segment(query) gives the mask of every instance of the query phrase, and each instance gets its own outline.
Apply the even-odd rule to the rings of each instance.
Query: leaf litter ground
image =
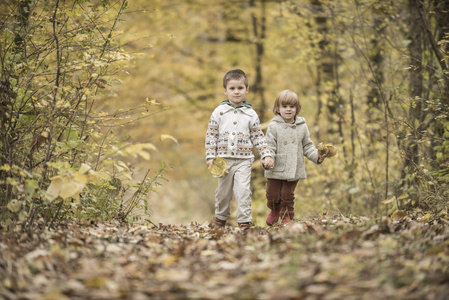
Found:
[[[270,227],[251,227],[246,234],[235,227],[227,227],[223,230],[212,230],[208,224],[142,226],[132,227],[111,223],[107,224],[99,223],[86,225],[66,224],[56,230],[31,233],[9,230],[2,226],[0,236],[0,299],[212,299],[447,299],[449,292],[449,229],[446,217],[431,220],[404,215],[394,220],[386,217],[376,220],[363,217],[351,218],[322,216],[305,221],[294,221],[289,224]]]

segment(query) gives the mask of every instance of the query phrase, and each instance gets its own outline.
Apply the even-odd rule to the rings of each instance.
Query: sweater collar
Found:
[[[235,108],[241,108],[243,107],[252,108],[252,105],[246,101],[243,101],[241,105],[239,105],[236,107],[233,106],[235,105],[232,105],[228,99],[223,101],[222,101],[220,105],[228,105]]]

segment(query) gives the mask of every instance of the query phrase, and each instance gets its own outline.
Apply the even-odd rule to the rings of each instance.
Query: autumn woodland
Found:
[[[449,288],[449,0],[229,0],[130,0],[0,0],[0,299],[448,299]],[[327,159],[320,165],[306,161],[307,178],[299,182],[295,194],[295,218],[290,223],[267,226],[266,179],[257,152],[251,175],[252,225],[248,231],[240,230],[235,219],[235,202],[227,226],[221,230],[211,226],[217,182],[205,165],[205,135],[211,112],[225,98],[221,81],[226,71],[237,68],[244,70],[250,79],[247,99],[259,116],[264,132],[273,116],[272,107],[278,92],[289,89],[297,93],[314,145],[330,143],[338,149],[338,156]]]

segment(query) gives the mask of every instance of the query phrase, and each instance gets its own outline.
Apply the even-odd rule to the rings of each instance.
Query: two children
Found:
[[[230,203],[234,193],[237,206],[237,220],[239,227],[245,230],[249,228],[251,223],[251,198],[250,183],[251,169],[254,159],[252,148],[256,148],[260,155],[267,179],[267,205],[271,210],[266,223],[271,226],[282,217],[283,222],[287,223],[293,218],[294,190],[299,179],[305,178],[304,162],[303,155],[316,163],[321,163],[324,158],[319,157],[317,149],[313,146],[304,118],[296,117],[301,108],[298,98],[292,91],[284,91],[280,93],[276,100],[273,111],[276,116],[269,125],[266,139],[261,129],[261,125],[257,114],[245,99],[249,91],[248,79],[245,73],[239,69],[227,71],[223,79],[224,94],[229,98],[219,105],[213,112],[210,119],[206,135],[206,163],[208,167],[216,156],[227,159],[228,175],[218,179],[218,187],[215,193],[215,216],[212,222],[213,227],[224,227],[230,215]]]

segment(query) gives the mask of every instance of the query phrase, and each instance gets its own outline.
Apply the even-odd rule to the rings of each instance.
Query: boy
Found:
[[[215,193],[215,216],[212,222],[212,226],[221,228],[225,226],[227,220],[230,216],[230,203],[234,193],[237,206],[237,221],[241,230],[246,230],[250,227],[251,219],[251,196],[250,185],[251,167],[255,158],[251,148],[255,147],[258,151],[265,168],[271,169],[274,165],[271,152],[263,134],[258,116],[249,103],[244,100],[249,91],[248,79],[245,73],[239,69],[227,71],[223,79],[224,93],[228,98],[215,109],[210,118],[206,136],[206,165],[211,165],[215,157],[221,157],[226,159],[229,172],[226,176],[218,179],[218,187]]]

